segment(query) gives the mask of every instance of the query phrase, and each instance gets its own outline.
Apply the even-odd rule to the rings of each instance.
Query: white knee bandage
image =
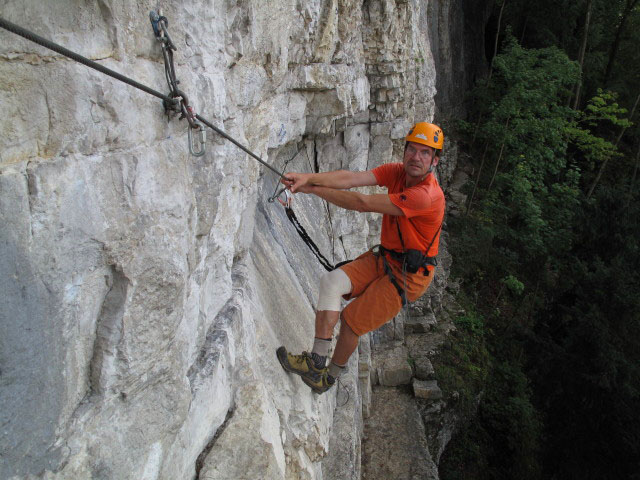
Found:
[[[332,311],[340,311],[341,297],[351,292],[351,283],[349,278],[342,269],[338,268],[323,275],[320,281],[320,289],[317,307],[317,311],[321,311],[325,310]]]

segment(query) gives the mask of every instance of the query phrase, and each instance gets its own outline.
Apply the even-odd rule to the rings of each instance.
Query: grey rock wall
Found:
[[[0,479],[184,479],[203,478],[334,479],[359,478],[363,410],[369,410],[368,349],[363,350],[364,363],[355,355],[345,380],[349,401],[338,391],[315,397],[301,381],[283,373],[273,352],[281,343],[297,351],[310,348],[318,277],[323,271],[290,226],[280,205],[265,202],[275,187],[275,177],[233,145],[209,131],[206,156],[189,156],[185,121],[166,118],[160,101],[5,31],[0,31],[0,285]],[[417,0],[211,1],[161,3],[175,44],[176,73],[196,110],[279,169],[298,150],[288,169],[305,171],[341,168],[366,169],[390,161],[400,150],[409,124],[433,118],[436,77],[425,20],[426,4]],[[167,92],[160,48],[153,36],[147,14],[158,2],[1,0],[1,16],[156,89]],[[375,242],[380,227],[375,216],[347,213],[300,195],[294,201],[297,215],[325,254],[335,261],[354,256]]]
[[[441,0],[429,2],[425,14],[424,22],[428,25],[428,34],[437,72],[436,83],[438,92],[435,99],[437,107],[436,119],[444,125],[450,120],[464,116],[468,101],[466,94],[474,86],[476,81],[485,76],[488,70],[485,49],[485,27],[493,7],[493,3],[486,1]]]

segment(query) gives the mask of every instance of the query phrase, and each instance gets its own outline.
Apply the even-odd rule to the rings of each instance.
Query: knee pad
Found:
[[[325,310],[330,311],[340,311],[341,301],[342,296],[350,293],[352,288],[350,279],[342,269],[338,268],[323,275],[320,281],[320,291],[316,310],[321,311]]]

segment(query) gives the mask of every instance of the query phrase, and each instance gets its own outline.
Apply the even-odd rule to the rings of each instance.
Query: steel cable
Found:
[[[0,16],[0,27],[46,48],[49,49],[118,80],[163,100],[169,105],[173,106],[177,106],[180,101],[177,99],[163,94],[151,88],[110,69],[98,63],[44,38],[32,32],[10,22]],[[199,115],[195,117],[204,124],[248,154],[267,168],[276,174],[279,178],[283,178],[280,172],[268,164],[258,156],[221,130],[216,127],[210,122]]]
[[[195,117],[204,124],[229,141],[248,154],[267,168],[276,174],[280,178],[284,178],[279,171],[274,168],[263,160],[258,156],[238,142],[223,131],[219,129],[214,125],[210,122],[198,114],[196,114]]]
[[[171,105],[176,104],[177,100],[170,97],[110,69],[98,63],[65,48],[38,35],[8,21],[0,17],[0,27],[1,27],[24,38],[56,52],[94,69],[154,96],[158,97]]]

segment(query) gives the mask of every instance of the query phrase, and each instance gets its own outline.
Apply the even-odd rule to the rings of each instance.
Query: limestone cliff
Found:
[[[309,349],[320,266],[293,231],[280,205],[266,202],[278,179],[231,143],[209,131],[206,156],[195,158],[188,153],[186,122],[165,116],[161,101],[5,31],[0,31],[0,219],[0,277],[3,294],[0,300],[0,479],[335,479],[360,478],[363,413],[369,410],[371,379],[369,338],[361,342],[362,358],[352,357],[342,390],[316,397],[299,379],[283,373],[273,353],[281,343],[298,350]],[[428,34],[426,2],[394,0],[318,0],[308,1],[205,0],[181,3],[160,2],[175,45],[176,73],[196,110],[278,169],[299,150],[288,170],[369,169],[398,157],[409,124],[434,118],[435,70]],[[0,1],[0,16],[161,91],[166,91],[161,51],[147,17],[157,2]],[[300,220],[325,254],[335,261],[353,257],[375,242],[379,229],[377,217],[342,211],[300,194],[293,205]]]

